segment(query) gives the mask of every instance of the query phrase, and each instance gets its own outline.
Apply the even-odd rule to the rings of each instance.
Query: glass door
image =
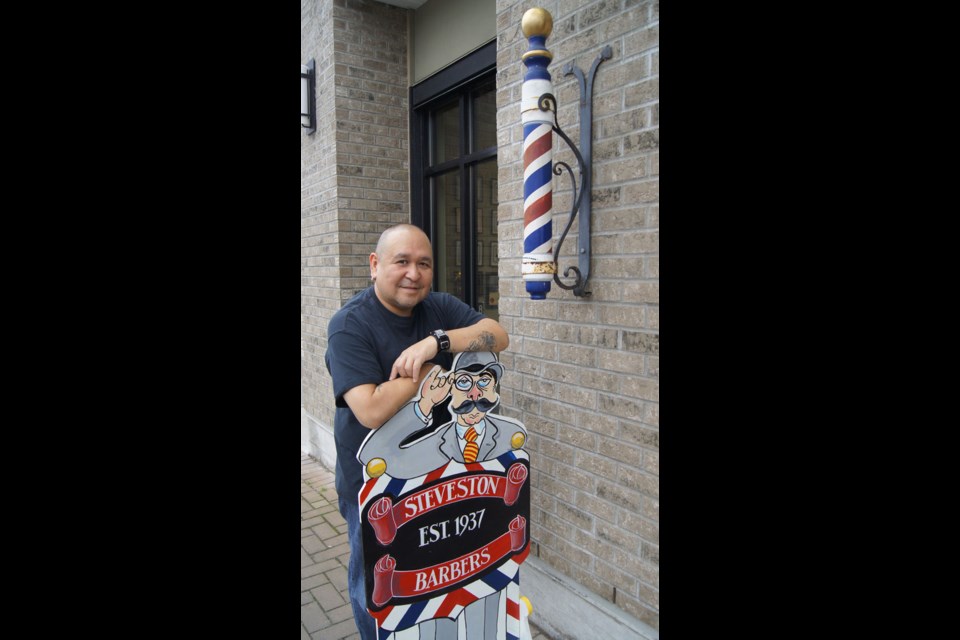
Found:
[[[496,99],[496,44],[495,40],[411,88],[411,187],[412,222],[424,229],[433,243],[435,254],[435,273],[434,290],[451,293],[491,318],[499,319],[498,246]]]

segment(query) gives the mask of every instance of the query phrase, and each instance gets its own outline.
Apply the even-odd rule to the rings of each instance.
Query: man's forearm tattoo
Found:
[[[466,350],[469,351],[489,351],[493,350],[496,344],[496,339],[492,333],[484,331],[471,341]]]

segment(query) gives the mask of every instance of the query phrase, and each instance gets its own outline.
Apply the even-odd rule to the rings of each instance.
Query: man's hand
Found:
[[[388,381],[400,377],[412,377],[415,383],[418,379],[421,366],[437,355],[438,346],[435,337],[429,336],[409,347],[401,353],[394,363]]]

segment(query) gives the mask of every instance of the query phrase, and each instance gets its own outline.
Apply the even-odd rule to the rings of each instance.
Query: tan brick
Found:
[[[526,394],[515,391],[515,399],[517,408],[522,411],[538,414],[540,410],[540,401],[539,397]]]
[[[591,240],[591,251],[593,256],[606,255],[613,255],[622,253],[620,236],[615,234],[605,235],[593,234]],[[562,266],[568,264],[566,261],[561,261]],[[576,261],[572,265],[577,266]],[[561,279],[564,279],[561,271]],[[567,248],[565,243],[564,248]]]
[[[659,403],[647,403],[644,409],[645,409],[643,420],[643,424],[655,428],[659,426]]]
[[[644,254],[657,253],[659,250],[659,231],[651,232],[638,232],[626,234],[622,237],[621,248],[622,252],[628,254]],[[636,275],[643,270],[636,270],[632,273]]]
[[[561,552],[557,551],[551,546],[547,546],[542,544],[540,548],[540,559],[554,569],[566,575],[570,575],[572,568],[572,564]]]
[[[625,441],[632,442],[648,449],[659,450],[659,431],[631,422],[621,420],[620,425],[622,436]],[[645,406],[645,416],[647,409]]]
[[[644,321],[642,309],[638,309],[635,305],[606,305],[601,307],[600,322],[607,325],[640,328],[643,326]],[[609,261],[614,264],[621,264],[620,268],[626,270],[629,264],[635,273],[637,265],[636,259],[620,259]],[[605,263],[605,260],[598,260],[599,263]]]
[[[543,322],[539,320],[519,318],[514,319],[514,333],[519,336],[540,337],[540,330],[543,325]],[[501,319],[501,324],[503,323]]]
[[[659,400],[659,383],[655,380],[644,378],[637,376],[623,376],[620,381],[621,383],[620,392],[627,397],[656,402]],[[646,407],[641,407],[636,414],[639,417],[633,417],[622,415],[621,417],[637,420],[642,414]]]
[[[594,569],[594,557],[566,539],[558,539],[554,548],[558,552],[564,554],[570,561],[572,566],[571,569],[575,570],[578,568],[582,570],[591,571]]]
[[[526,299],[523,303],[523,316],[529,318],[558,319],[558,303],[554,300],[536,300]]]
[[[530,322],[537,322],[540,327],[541,337],[544,339],[575,343],[579,341],[579,337],[580,329],[578,325],[556,322],[544,323],[540,321],[531,321]]]
[[[644,257],[644,265],[643,276],[647,278],[659,279],[659,256]]]
[[[659,334],[623,330],[621,332],[623,348],[626,350],[651,355],[656,355],[659,351]]]
[[[641,129],[647,128],[648,110],[642,107],[635,107],[629,110],[625,110],[622,114],[594,122],[600,127],[600,138],[621,137],[634,131]],[[624,190],[623,197],[623,201],[630,203],[638,201],[631,198],[628,191]]]
[[[653,307],[646,309],[645,317],[645,323],[644,328],[652,330],[659,330],[659,307]]]
[[[541,557],[541,550],[545,545],[548,549],[556,544],[557,538],[556,534],[544,527],[541,523],[537,522],[531,529],[531,539],[535,536],[537,556],[535,557]]]
[[[641,542],[641,558],[645,559],[654,564],[659,565],[659,545],[652,544],[647,542]]]
[[[601,371],[594,369],[583,369],[580,373],[580,384],[588,388],[610,391],[616,391],[619,387],[619,378],[617,374],[606,371]],[[606,360],[603,350],[598,357],[600,367],[609,368],[603,366]]]
[[[648,356],[646,359],[646,363],[645,374],[649,377],[656,379],[660,378],[659,377],[659,356]]]
[[[581,585],[608,601],[612,603],[615,591],[613,585],[606,582],[597,577],[593,570],[588,571],[578,567],[574,567],[571,578]]]
[[[646,497],[641,500],[641,508],[639,513],[652,520],[659,522],[659,500]]]
[[[556,384],[543,380],[542,378],[530,376],[525,376],[524,383],[524,391],[542,398],[556,398]]]
[[[555,421],[559,424],[567,426],[571,425],[575,417],[575,413],[569,405],[547,399],[543,399],[541,403],[541,415],[547,419]]]
[[[627,554],[639,554],[640,545],[641,541],[640,537],[621,528],[605,522],[601,521],[596,524],[596,532],[598,539],[609,543]]]
[[[546,379],[552,380],[561,384],[561,391],[558,392],[561,396],[567,392],[566,387],[579,385],[580,368],[572,365],[551,363],[550,366],[545,367],[543,375]]]
[[[596,354],[597,350],[593,347],[587,346],[582,346],[566,345],[560,344],[558,347],[558,357],[561,362],[572,364],[577,366],[590,367],[596,366]]]
[[[659,498],[659,478],[648,474],[637,469],[641,460],[637,459],[636,465],[620,465],[619,470],[620,481],[621,485],[653,498]]]
[[[594,142],[593,151],[593,162],[599,162],[621,157],[623,155],[621,139],[617,138],[613,138],[605,140],[598,140]]]
[[[653,474],[659,477],[659,453],[651,451],[644,451],[643,460],[643,469],[648,472]]]
[[[567,303],[559,307],[558,319],[562,321],[573,322],[584,324],[594,324],[597,320],[597,313],[598,305],[591,302],[583,302],[576,300]]]
[[[618,433],[619,427],[618,421],[615,417],[602,415],[593,408],[588,410],[578,410],[576,422],[577,426],[587,429],[597,434],[612,437]]]
[[[600,393],[598,395],[598,406],[600,411],[609,414],[614,415],[631,420],[639,421],[643,415],[645,409],[643,403],[623,396]]]
[[[556,510],[559,514],[563,507],[563,504],[572,503],[575,501],[575,489],[566,483],[559,480],[553,477],[544,475],[540,480],[540,490],[551,496],[557,500]]]
[[[586,390],[570,385],[563,385],[557,388],[556,398],[570,405],[590,410],[595,410],[597,405],[597,395],[595,391]],[[580,423],[576,420],[574,420],[575,425]]]
[[[521,420],[529,434],[534,434],[538,438],[544,438],[556,441],[559,433],[558,425],[555,421],[547,419],[539,415],[530,415]]]
[[[613,482],[604,480],[598,480],[597,491],[597,497],[601,499],[605,500],[618,507],[636,511],[641,509],[643,496],[637,492],[624,488]]]
[[[555,534],[556,538],[554,543],[550,547],[556,551],[556,546],[560,544],[562,540],[569,540],[573,534],[575,527],[570,523],[562,519],[555,513],[543,510],[543,521],[542,525],[544,529]],[[542,554],[543,548],[540,549]]]
[[[641,154],[646,155],[651,151],[659,149],[659,128],[627,134],[623,139],[623,150],[624,156],[632,156],[635,154]]]
[[[620,12],[620,2],[617,0],[602,0],[601,2],[591,5],[579,13],[579,28],[584,29],[596,23],[610,18]]]
[[[611,523],[615,523],[617,519],[617,510],[615,506],[608,502],[601,500],[597,500],[594,496],[579,491],[576,496],[576,505],[585,512],[591,515]]]
[[[586,531],[593,531],[594,525],[594,520],[592,516],[564,501],[559,501],[557,505],[557,515],[562,519],[566,520],[577,527]],[[586,564],[584,561],[580,564]]]
[[[606,350],[598,350],[598,367],[604,370],[630,374],[637,374],[643,371],[643,355],[618,351]],[[621,376],[616,376],[616,386],[609,390],[614,391],[619,389],[619,383]],[[582,382],[586,384],[585,376],[581,375]]]
[[[646,157],[638,157],[634,156],[616,161],[594,166],[595,178],[598,184],[606,184],[623,182],[640,179],[646,176],[648,172],[647,161]],[[619,196],[615,202],[620,202]],[[624,152],[628,153],[625,147]]]
[[[636,594],[638,581],[637,579],[622,571],[618,568],[605,562],[598,560],[595,564],[595,573],[601,579],[613,585],[617,589],[617,593],[625,592],[629,594]]]
[[[586,471],[603,477],[609,480],[615,480],[617,477],[617,463],[602,455],[595,454],[582,450],[575,453],[575,463],[577,467]]]
[[[659,630],[659,614],[657,610],[653,610],[636,599],[627,595],[622,595],[618,593],[615,603],[628,613],[653,628]]]
[[[624,185],[624,200],[629,203],[636,203],[659,202],[659,180],[647,180],[641,182]]]
[[[545,455],[567,464],[573,464],[574,449],[568,445],[563,444],[556,441],[546,439],[541,441],[541,447],[544,454]]]
[[[598,446],[598,452],[605,453],[613,459],[635,466],[639,466],[642,456],[642,450],[638,447],[613,439],[601,436]]]
[[[640,207],[632,207],[625,209],[619,209],[603,210],[596,213],[592,218],[593,232],[617,232],[632,231],[643,225],[643,221]],[[628,199],[624,200],[631,204],[634,202]]]
[[[614,349],[618,346],[618,330],[599,326],[585,326],[580,329],[580,342],[584,345],[591,345]]]
[[[620,528],[634,533],[641,539],[654,544],[659,544],[659,524],[646,519],[634,513],[623,511],[620,520]],[[633,556],[639,559],[639,554],[634,552]]]
[[[597,436],[589,431],[570,426],[564,426],[559,429],[559,440],[581,451],[597,451]]]
[[[513,352],[512,357],[514,358],[513,367],[518,373],[540,376],[543,368],[542,361]],[[511,348],[513,347],[513,343],[511,343]]]
[[[615,550],[615,560],[611,563],[620,567],[626,572],[631,575],[638,578],[639,582],[649,587],[659,589],[659,570],[656,565],[643,561],[638,554],[628,554],[624,553],[619,550]]]
[[[648,604],[659,609],[659,589],[651,587],[642,583],[638,583],[638,597],[640,601]]]

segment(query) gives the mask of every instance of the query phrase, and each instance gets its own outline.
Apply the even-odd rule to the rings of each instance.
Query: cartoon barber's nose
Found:
[[[467,394],[469,399],[475,401],[479,399],[482,395],[482,391],[478,385],[474,385]]]

